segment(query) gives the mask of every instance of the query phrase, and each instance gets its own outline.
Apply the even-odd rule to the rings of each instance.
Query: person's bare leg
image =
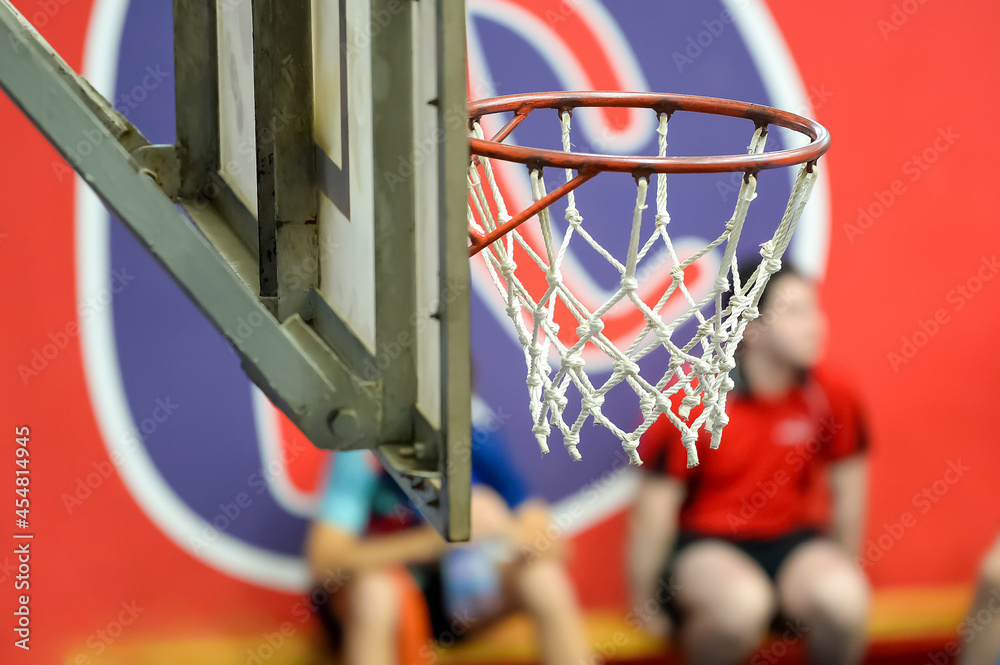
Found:
[[[681,631],[681,641],[686,661],[693,665],[722,665],[739,662],[748,657],[759,645],[765,636],[774,612],[775,602],[772,585],[759,565],[733,546],[722,541],[706,540],[691,545],[683,550],[675,563],[672,582],[676,588],[676,601],[684,615]]]
[[[396,632],[399,615],[399,603],[397,585],[393,575],[387,571],[373,571],[355,574],[342,591],[346,596],[339,612],[344,634],[343,655],[343,665],[395,665],[397,659],[396,646]]]
[[[866,643],[866,627],[870,596],[867,580],[846,552],[834,543],[826,540],[817,540],[802,545],[793,551],[778,572],[777,583],[781,611],[797,626],[802,627],[811,663],[818,665],[847,665],[860,662]]]
[[[495,616],[480,618],[469,630],[470,635],[476,633],[513,611],[525,611],[531,618],[537,635],[543,663],[547,665],[584,665],[590,662],[591,646],[574,590],[565,567],[563,546],[542,528],[536,532],[524,533],[517,531],[517,518],[498,494],[487,487],[478,486],[473,489],[472,504],[473,544],[492,537],[518,537],[522,542],[508,541],[514,559],[501,567],[503,593],[502,604]]]
[[[995,665],[1000,657],[1000,540],[999,538],[984,558],[981,567],[974,601],[968,617],[962,627],[962,636],[967,639],[958,661],[959,665]]]
[[[542,655],[542,662],[548,665],[580,665],[590,662],[591,646],[574,590],[562,561],[552,557],[544,557],[515,565],[512,572],[518,603],[533,619]]]

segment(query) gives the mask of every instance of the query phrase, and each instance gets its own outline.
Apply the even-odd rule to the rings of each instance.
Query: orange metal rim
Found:
[[[595,92],[563,92],[529,93],[480,100],[469,103],[470,126],[486,115],[514,112],[514,117],[490,140],[470,138],[470,149],[474,155],[524,164],[533,169],[545,167],[566,168],[582,171],[604,171],[627,172],[641,178],[653,173],[708,173],[741,172],[751,173],[801,164],[813,165],[830,148],[830,135],[826,128],[811,119],[772,107],[727,99],[675,94],[599,91]],[[656,157],[652,156],[625,156],[578,153],[511,145],[502,142],[517,125],[535,109],[552,109],[567,113],[582,107],[606,107],[649,108],[660,114],[672,115],[676,111],[699,113],[749,119],[758,127],[780,126],[803,134],[811,140],[807,145],[755,155],[689,156]]]

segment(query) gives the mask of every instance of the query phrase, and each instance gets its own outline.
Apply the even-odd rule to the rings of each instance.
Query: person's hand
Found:
[[[542,501],[532,500],[522,505],[518,510],[509,537],[512,542],[524,556],[531,558],[544,557],[552,557],[561,558],[565,552],[565,542],[562,534],[559,529],[554,528],[547,505]]]

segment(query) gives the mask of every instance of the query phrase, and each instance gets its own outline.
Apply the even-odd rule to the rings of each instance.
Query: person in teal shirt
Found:
[[[331,577],[338,578],[337,588],[317,611],[345,665],[385,665],[398,662],[397,634],[405,604],[400,601],[399,571],[404,569],[424,594],[432,636],[439,644],[448,645],[462,640],[513,611],[525,611],[534,622],[544,663],[574,665],[589,661],[590,648],[575,593],[566,571],[560,534],[552,525],[545,502],[532,498],[495,430],[475,427],[472,436],[473,493],[472,498],[472,542],[467,545],[449,545],[420,516],[396,484],[368,450],[335,453],[328,480],[306,543],[306,557],[314,584],[321,586]]]

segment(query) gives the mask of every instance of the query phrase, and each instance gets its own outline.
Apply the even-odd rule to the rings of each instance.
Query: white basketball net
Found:
[[[699,463],[695,445],[701,427],[712,433],[711,448],[717,448],[728,417],[725,411],[726,398],[734,383],[729,374],[735,365],[734,355],[748,322],[758,317],[757,300],[771,275],[780,269],[780,261],[810,195],[817,171],[803,166],[799,169],[784,214],[772,238],[760,246],[761,264],[746,283],[741,283],[735,253],[749,206],[754,199],[757,180],[752,174],[743,179],[734,212],[720,235],[700,251],[680,261],[668,231],[666,174],[656,174],[656,213],[651,221],[645,212],[649,178],[638,178],[628,251],[622,260],[615,258],[588,233],[572,192],[567,195],[566,230],[561,236],[553,227],[548,207],[537,214],[544,245],[544,256],[536,252],[516,228],[482,251],[486,267],[502,299],[524,351],[534,433],[543,453],[548,451],[547,439],[553,427],[561,431],[568,454],[577,461],[582,428],[590,419],[617,435],[632,464],[642,464],[636,449],[642,434],[664,413],[681,433],[689,467]],[[562,281],[561,267],[573,237],[588,244],[621,273],[619,288],[597,310],[589,311]],[[510,219],[489,158],[474,156],[469,172],[469,224],[479,232],[490,232]],[[637,267],[658,244],[669,255],[671,282],[652,308],[637,295]],[[645,326],[627,348],[618,348],[603,333],[603,315],[626,301],[644,314]],[[637,395],[642,422],[631,431],[611,421],[601,410],[606,393],[624,381]],[[684,281],[684,270],[713,249],[725,244],[723,258],[712,289],[699,301],[695,301]],[[530,294],[518,278],[514,259],[516,245],[545,273],[548,288],[542,294]],[[614,370],[603,383],[593,384],[581,352],[590,343],[609,357]],[[560,300],[578,321],[577,342],[569,346],[559,340],[554,308]],[[669,352],[670,362],[652,373],[648,363],[643,377],[637,362],[661,346]],[[663,320],[660,311],[677,290],[687,302],[687,309],[671,320]],[[698,322],[694,335],[683,344],[673,339],[676,330],[693,317]],[[658,130],[659,156],[666,156],[668,115],[660,114]],[[547,194],[539,170],[530,170],[532,192],[535,202]],[[767,133],[758,127],[749,146],[749,154],[763,154]],[[572,385],[581,398],[578,414],[567,418],[568,390]],[[563,112],[561,118],[563,151],[570,152],[570,114]],[[700,402],[705,406],[696,419],[688,422],[691,412]],[[723,294],[730,289],[730,276],[734,293],[723,309]],[[474,123],[472,136],[484,138],[480,124]],[[674,395],[681,399],[676,412],[671,407]],[[561,360],[556,368],[549,364],[553,354]],[[566,169],[567,182],[573,178],[573,170]],[[638,422],[637,414],[628,421]]]

